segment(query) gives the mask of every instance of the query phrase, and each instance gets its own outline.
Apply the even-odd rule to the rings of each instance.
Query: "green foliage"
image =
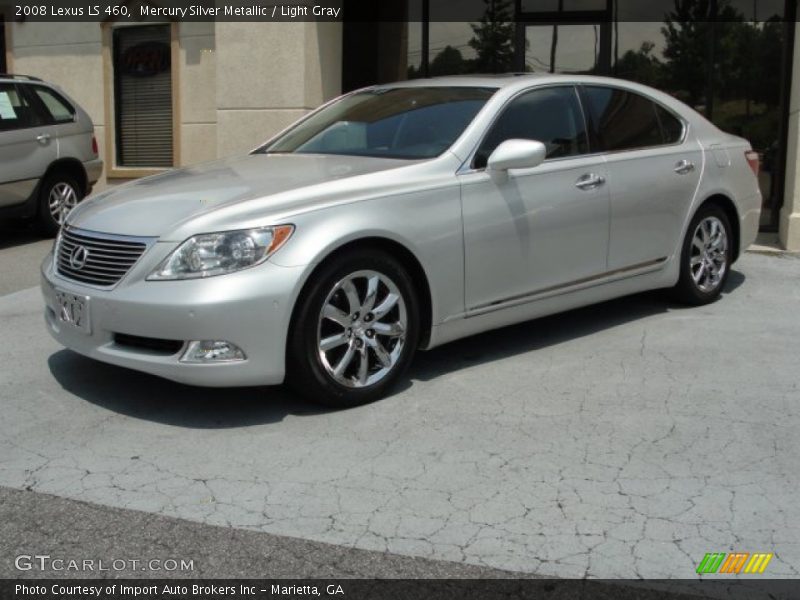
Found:
[[[453,75],[462,74],[468,72],[469,65],[460,51],[452,46],[448,45],[431,61],[429,68],[429,72],[432,77],[444,75]]]
[[[483,0],[486,5],[484,16],[478,24],[470,24],[474,35],[468,45],[476,51],[476,57],[472,62],[470,71],[478,73],[497,73],[508,72],[513,70],[515,50],[514,44],[515,34],[514,7],[511,0]]]

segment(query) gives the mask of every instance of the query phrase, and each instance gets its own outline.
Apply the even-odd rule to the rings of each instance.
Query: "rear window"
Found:
[[[74,120],[75,110],[62,96],[51,89],[39,86],[33,86],[34,91],[43,103],[53,122],[58,123],[70,122]]]
[[[684,127],[682,122],[672,114],[661,106],[656,104],[656,112],[661,126],[664,143],[669,144],[677,143],[682,140]]]
[[[656,109],[656,103],[638,94],[619,89],[605,87],[585,86],[590,112],[595,128],[595,132],[601,147],[605,151],[618,151],[657,146],[665,143]]]

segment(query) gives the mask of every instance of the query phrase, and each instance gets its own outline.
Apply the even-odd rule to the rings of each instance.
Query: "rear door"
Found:
[[[596,142],[605,153],[610,199],[610,232],[608,262],[609,271],[644,268],[664,261],[679,247],[684,219],[696,193],[703,166],[703,150],[694,138],[686,135],[684,122],[664,107],[637,93],[615,87],[587,85],[583,87],[584,103],[590,115]]]
[[[11,206],[25,202],[33,192],[38,182],[49,166],[57,157],[58,147],[55,128],[46,122],[44,117],[24,93],[19,84],[11,82],[0,82],[0,207]]]

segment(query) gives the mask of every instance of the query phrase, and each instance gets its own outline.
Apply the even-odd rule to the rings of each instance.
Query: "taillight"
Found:
[[[750,150],[745,152],[745,158],[748,164],[756,177],[758,177],[760,169],[760,160],[759,155],[756,151]]]
[[[98,155],[99,151],[98,148],[98,144],[95,135],[93,135],[91,144],[92,146],[92,151],[95,156]]]

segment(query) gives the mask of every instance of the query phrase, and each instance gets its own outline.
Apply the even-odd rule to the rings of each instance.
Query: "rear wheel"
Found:
[[[729,275],[732,253],[731,243],[732,239],[731,228],[727,215],[721,208],[713,204],[709,204],[700,208],[694,217],[687,231],[682,250],[680,279],[674,290],[674,294],[680,301],[694,305],[701,305],[715,301],[720,295]]]
[[[75,178],[65,173],[53,173],[45,178],[40,189],[38,215],[39,225],[46,234],[55,235],[63,224],[68,214],[84,196],[82,190]]]
[[[351,252],[336,257],[323,267],[299,301],[288,345],[288,384],[312,401],[336,407],[354,406],[370,402],[385,396],[403,374],[412,360],[419,338],[419,308],[413,284],[403,265],[386,253],[371,252]]]

